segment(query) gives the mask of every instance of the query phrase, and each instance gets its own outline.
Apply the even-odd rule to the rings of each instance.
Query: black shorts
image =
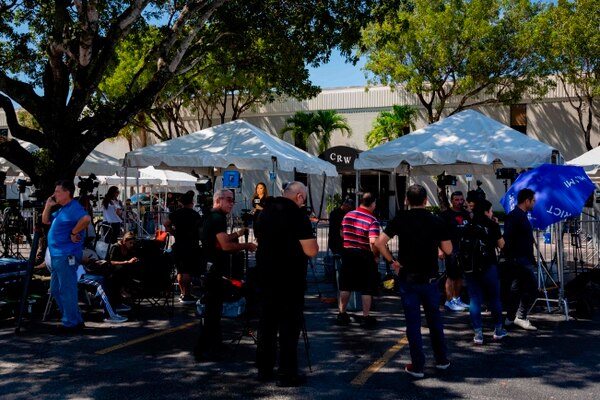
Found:
[[[178,274],[200,274],[204,272],[205,261],[203,260],[202,251],[199,246],[173,245],[173,251],[174,259]]]
[[[342,257],[342,261],[339,273],[339,287],[340,291],[354,291],[359,292],[363,295],[377,295],[380,282],[380,278],[377,265],[373,253],[369,251],[355,250],[344,250]]]
[[[458,258],[455,253],[451,255],[446,257],[445,260],[445,266],[446,276],[451,279],[459,279],[463,276],[462,269],[458,262]]]

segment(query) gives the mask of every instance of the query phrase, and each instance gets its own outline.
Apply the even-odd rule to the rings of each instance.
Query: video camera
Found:
[[[436,177],[437,184],[439,187],[448,186],[456,186],[457,182],[457,180],[456,176],[452,175],[446,175],[445,172]]]
[[[91,174],[86,178],[78,177],[79,179],[77,186],[80,191],[80,196],[86,195],[90,195],[99,186],[99,182],[95,174]]]
[[[99,187],[99,181],[96,176],[96,175],[92,173],[86,178],[78,177],[79,179],[77,186],[79,190],[79,197],[86,199],[95,203],[98,199],[97,194],[92,193]]]
[[[33,185],[31,181],[23,180],[25,179],[18,179],[16,183],[17,183],[18,187],[19,193],[25,193],[26,187],[29,187]]]

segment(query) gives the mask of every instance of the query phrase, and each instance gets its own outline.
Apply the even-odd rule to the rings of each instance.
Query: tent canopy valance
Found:
[[[413,175],[437,175],[444,172],[452,174],[475,173],[480,174],[492,173],[499,168],[528,168],[551,162],[552,154],[559,152],[551,146],[525,135],[474,110],[466,110],[375,148],[360,153],[354,164],[356,170],[375,169],[396,170],[400,173],[409,173]]]
[[[295,170],[299,172],[320,175],[324,173],[328,176],[337,176],[336,168],[330,163],[322,160],[262,130],[243,120],[236,120],[224,124],[209,128],[180,137],[132,151],[125,155],[124,165],[128,167],[142,167],[153,166],[163,169],[171,169],[188,171],[201,168],[226,168],[232,164],[239,170],[275,170],[291,172]]]

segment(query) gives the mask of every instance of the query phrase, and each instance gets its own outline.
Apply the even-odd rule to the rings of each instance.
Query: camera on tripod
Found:
[[[33,185],[31,181],[29,181],[22,179],[18,179],[16,183],[17,183],[18,187],[19,193],[25,193],[26,189],[26,187],[29,187]]]
[[[457,180],[456,176],[452,175],[446,175],[444,171],[443,173],[437,176],[436,178],[437,184],[439,187],[448,186],[456,186],[457,182]]]
[[[77,186],[79,190],[79,194],[81,197],[85,196],[92,200],[97,201],[97,196],[92,193],[97,189],[99,185],[99,181],[96,176],[96,175],[92,173],[86,178],[78,177],[79,179]]]

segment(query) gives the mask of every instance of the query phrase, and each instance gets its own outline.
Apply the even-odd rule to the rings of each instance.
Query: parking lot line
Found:
[[[154,333],[150,335],[131,340],[126,342],[103,349],[96,351],[95,354],[102,355],[118,350],[140,343],[146,341],[178,331],[186,329],[193,326],[197,326],[199,322],[189,322],[185,324],[175,327]]]
[[[398,353],[402,348],[408,344],[408,340],[406,336],[404,336],[395,344],[386,351],[379,359],[374,362],[368,367],[359,373],[351,382],[352,385],[362,385],[374,374],[378,371]]]

